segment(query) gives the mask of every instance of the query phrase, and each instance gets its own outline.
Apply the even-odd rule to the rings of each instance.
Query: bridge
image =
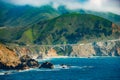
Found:
[[[23,53],[20,51],[24,51],[24,47],[25,48],[27,53],[33,53],[31,54],[42,52],[43,53],[47,53],[50,49],[54,49],[59,52],[68,53],[71,49],[72,51],[73,46],[80,48],[78,47],[82,46],[86,46],[85,47],[87,50],[87,45],[90,45],[90,47],[92,43],[84,43],[80,44],[64,44],[50,45],[33,45],[19,46],[9,46],[13,48],[11,49],[15,49],[16,52],[20,52]],[[98,41],[101,42],[111,42],[120,41],[120,39],[115,39],[117,40],[112,40],[102,41]],[[99,46],[98,45],[94,45],[95,48],[99,48]]]

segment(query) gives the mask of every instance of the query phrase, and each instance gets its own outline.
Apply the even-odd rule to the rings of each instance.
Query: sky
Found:
[[[62,5],[67,6],[65,7],[72,10],[77,9],[83,9],[95,11],[106,12],[110,12],[115,13],[120,15],[120,0],[2,0],[16,5],[29,5],[37,7],[49,4],[53,5],[53,7],[57,9],[60,5]]]

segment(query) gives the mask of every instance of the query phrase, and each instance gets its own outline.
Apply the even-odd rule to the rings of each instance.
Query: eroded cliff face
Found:
[[[8,67],[13,68],[17,66],[17,65],[21,63],[19,59],[19,58],[15,52],[7,47],[3,46],[5,45],[0,44],[0,69],[5,68],[7,67],[8,69]]]
[[[51,48],[47,53],[47,57],[57,57],[58,55],[57,56],[57,51],[55,49]]]
[[[40,59],[46,57],[46,54],[48,50],[46,47],[32,46],[13,46],[15,47],[11,46],[13,47],[9,46],[9,47],[15,51],[13,52],[17,52],[15,53],[20,57],[24,55],[28,55],[32,58],[35,59],[39,58]]]
[[[13,50],[9,48],[4,45],[0,44],[0,69],[8,70],[12,70],[10,69],[15,70],[20,70],[32,68],[39,67],[39,63],[35,60],[30,57],[23,52],[21,53],[23,53],[21,57],[18,56]],[[29,52],[25,50],[25,48],[22,49],[26,51],[24,52]]]
[[[71,56],[83,57],[96,56],[120,56],[120,41],[116,41],[112,40],[114,41],[99,42],[97,42],[85,44],[80,45],[72,46],[73,50],[70,55]]]
[[[51,45],[47,46],[49,45],[45,46],[39,45],[35,46],[31,45],[33,46],[20,46],[22,47],[18,46],[12,47],[12,48],[17,54],[18,55],[20,56],[27,55],[31,56],[33,58],[38,58],[53,57],[61,55],[64,56],[80,57],[98,56],[120,56],[120,40],[110,40],[112,41],[97,42],[82,44],[66,45]]]
[[[33,58],[36,59],[37,58],[42,59],[40,58],[51,57],[57,57],[58,56],[57,52],[58,51],[54,49],[49,47],[42,47],[44,46],[40,47],[42,46],[37,46],[33,47],[29,46],[29,47],[24,46],[22,47],[16,47],[12,48],[18,55],[20,57],[24,55],[28,55]]]
[[[81,44],[83,45],[78,45],[72,46],[73,51],[71,53],[69,56],[78,57],[82,57],[91,56],[96,54],[94,48],[91,44]]]
[[[23,46],[24,47],[17,47],[11,48],[15,51],[13,52],[17,52],[15,53],[20,57],[26,55],[28,55],[33,58],[38,58],[36,57],[40,55],[38,55],[39,51],[35,48],[31,48]]]

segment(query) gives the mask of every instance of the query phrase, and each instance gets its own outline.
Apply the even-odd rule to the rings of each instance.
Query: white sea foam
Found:
[[[83,69],[82,68],[81,66],[71,66],[71,68]]]
[[[4,72],[0,72],[0,75],[4,75],[5,73]]]
[[[68,69],[71,68],[66,65],[64,66],[59,65],[55,65],[55,67],[54,65],[55,69]]]
[[[28,71],[58,71],[61,70],[56,68],[52,69],[40,68],[41,69],[37,68],[33,68]]]
[[[0,75],[4,75],[13,74],[17,72],[16,70],[8,70],[10,71],[5,70],[1,70],[0,73]]]
[[[78,58],[91,59],[106,58],[111,58],[111,56],[96,56],[84,57],[75,57],[63,56],[59,56],[57,57],[47,57],[43,59],[37,59],[38,63],[39,62],[49,61],[53,59],[58,59],[56,58],[60,59],[58,58],[62,59],[66,59],[73,58],[71,59]],[[114,56],[113,55],[113,57],[114,57]]]
[[[65,69],[75,69],[73,68],[78,69],[89,69],[95,67],[93,66],[70,66],[62,68],[64,67],[60,65],[54,65],[54,69],[50,69],[40,68],[32,68],[24,70],[14,70],[6,71],[2,70],[0,71],[0,75],[4,75],[13,74],[20,72],[34,71],[59,71]]]
[[[93,66],[71,66],[71,68],[83,69],[87,69],[85,68],[89,69],[95,67]]]
[[[110,56],[95,56],[83,57],[78,57],[66,56],[58,56],[56,57],[47,57],[43,59],[36,59],[39,61],[49,60],[59,58],[67,59],[70,58],[101,58],[104,57],[102,58],[107,57],[112,57]]]

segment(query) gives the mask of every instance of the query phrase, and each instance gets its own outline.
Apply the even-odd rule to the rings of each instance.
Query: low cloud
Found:
[[[115,13],[120,15],[120,0],[4,0],[4,1],[17,5],[29,5],[38,7],[41,6],[49,4],[53,5],[54,8],[56,8],[61,5],[63,5],[67,7],[65,8],[72,9],[83,9],[95,11],[108,12],[110,12]]]

